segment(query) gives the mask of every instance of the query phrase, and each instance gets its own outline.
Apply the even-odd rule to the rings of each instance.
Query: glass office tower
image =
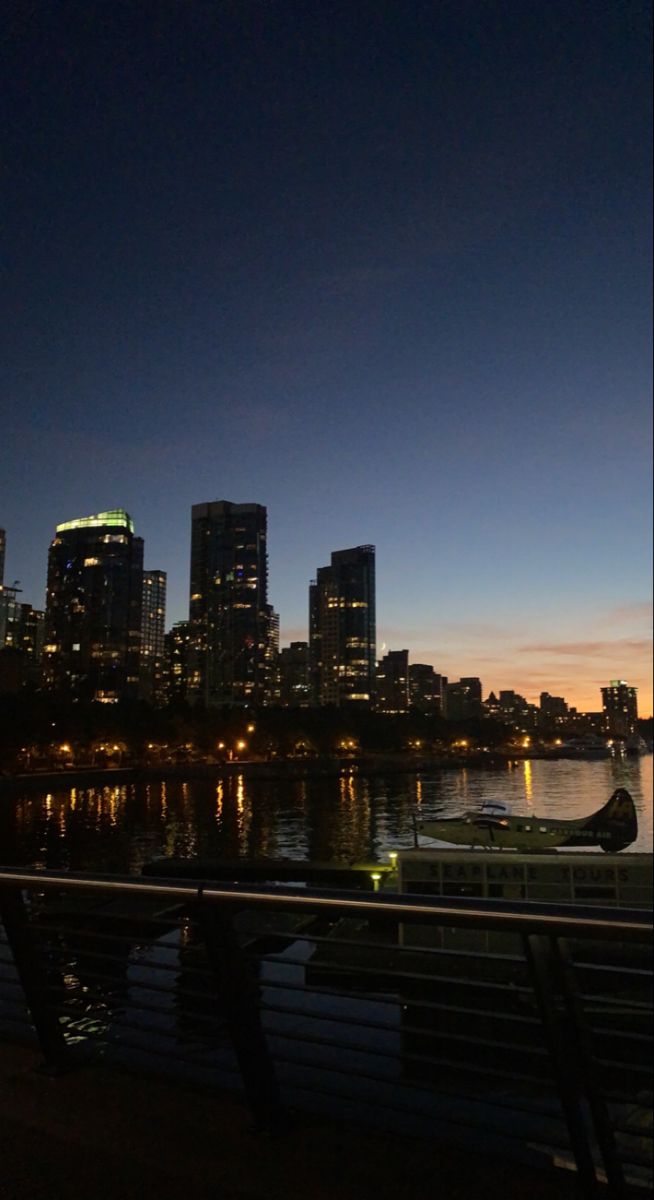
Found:
[[[317,705],[370,705],[374,699],[376,647],[375,580],[375,548],[370,544],[332,553],[330,565],[317,570],[316,580],[311,583],[309,599],[310,663],[312,702]]]
[[[192,527],[190,601],[190,654],[188,699],[209,705],[264,704],[266,697],[270,639],[270,612],[267,600],[267,513],[265,507],[254,503],[236,504],[225,500],[192,506]]]
[[[143,561],[143,540],[134,535],[133,522],[124,510],[118,509],[66,522],[58,526],[49,550],[43,669],[45,687],[81,699],[112,702],[139,694]]]

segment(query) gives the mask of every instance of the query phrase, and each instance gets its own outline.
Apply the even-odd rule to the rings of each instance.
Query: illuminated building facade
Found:
[[[443,706],[443,691],[448,682],[447,678],[436,672],[432,666],[427,664],[410,664],[408,669],[409,681],[409,696],[410,706],[425,714],[441,715]]]
[[[141,626],[143,576],[143,540],[134,535],[133,521],[123,509],[117,509],[58,525],[49,551],[43,670],[45,687],[77,697],[110,703],[139,694]]]
[[[165,647],[164,643],[167,577],[165,572],[158,570],[143,570],[143,579],[141,629],[141,696],[157,706],[165,701],[166,686],[165,671]]]
[[[481,681],[476,677],[466,677],[457,682],[449,683],[444,688],[443,716],[448,720],[455,721],[467,720],[480,717],[482,712],[482,688]]]
[[[193,506],[191,559],[189,700],[209,705],[262,704],[266,699],[268,664],[270,660],[271,619],[267,598],[267,514],[265,506],[218,501]]]
[[[601,688],[603,712],[603,723],[605,731],[616,736],[627,737],[635,732],[638,719],[637,694],[637,688],[631,687],[623,680],[612,680],[608,686]]]
[[[309,596],[310,662],[312,702],[317,705],[371,705],[374,699],[376,646],[375,571],[375,546],[365,545],[332,553],[330,566],[318,568],[316,580],[311,583]]]
[[[169,704],[183,703],[186,699],[189,679],[190,625],[188,621],[176,622],[164,637],[165,653],[166,698]]]
[[[302,641],[296,641],[281,649],[279,656],[280,694],[280,704],[285,707],[306,707],[311,703],[309,676],[309,643]]]
[[[409,666],[408,662],[409,654],[408,650],[388,651],[378,663],[376,673],[376,707],[378,711],[388,713],[406,712],[409,707]]]

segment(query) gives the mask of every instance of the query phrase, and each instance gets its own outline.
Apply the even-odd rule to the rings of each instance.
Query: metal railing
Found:
[[[350,892],[35,871],[0,868],[0,1038],[22,1040],[36,1036],[49,1068],[59,1072],[92,1055],[217,1086],[242,1087],[257,1126],[268,1128],[284,1122],[284,1108],[296,1105],[421,1136],[440,1135],[489,1151],[575,1167],[583,1196],[594,1196],[602,1182],[616,1198],[632,1188],[651,1188],[652,1131],[650,914],[637,911]]]

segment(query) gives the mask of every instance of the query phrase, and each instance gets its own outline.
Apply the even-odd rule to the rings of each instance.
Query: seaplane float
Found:
[[[614,853],[625,849],[636,840],[638,829],[637,814],[631,794],[625,788],[617,788],[605,805],[589,816],[576,819],[554,819],[512,814],[509,806],[502,802],[485,801],[479,810],[468,810],[458,816],[439,818],[415,823],[416,833],[446,843],[462,846],[533,851],[578,847],[599,847],[604,851]]]

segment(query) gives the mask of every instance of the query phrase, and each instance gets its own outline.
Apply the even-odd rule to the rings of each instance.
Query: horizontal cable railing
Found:
[[[652,1118],[651,1057],[652,972],[647,950],[652,930],[651,914],[639,910],[313,889],[286,885],[268,887],[147,877],[92,875],[0,868],[0,1035],[11,1041],[36,1037],[48,1062],[58,1070],[99,1054],[110,1061],[223,1087],[241,1085],[257,1123],[266,1127],[284,1120],[285,1107],[296,1105],[425,1136],[439,1133],[492,1151],[575,1166],[583,1194],[592,1197],[603,1180],[613,1195],[651,1187]]]

